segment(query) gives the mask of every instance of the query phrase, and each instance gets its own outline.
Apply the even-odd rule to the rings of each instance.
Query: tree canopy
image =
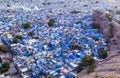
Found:
[[[54,76],[49,76],[46,78],[57,78]]]
[[[88,67],[87,72],[88,73],[94,72],[94,70],[95,66],[93,65],[92,65]]]
[[[6,63],[2,64],[2,67],[0,67],[0,74],[7,72],[9,70],[10,66],[8,62],[4,62]]]
[[[91,57],[85,56],[87,57],[83,58],[82,62],[79,64],[79,68],[78,72],[82,71],[83,69],[88,67],[87,72],[89,73],[94,71],[94,69],[95,65],[94,67],[95,61],[93,57]],[[90,67],[89,68],[89,66],[90,66]]]
[[[14,43],[18,43],[18,41],[19,39],[15,37],[12,41]]]
[[[99,53],[99,57],[103,59],[105,59],[108,55],[107,50],[101,50]]]
[[[21,39],[22,39],[22,36],[21,35],[17,35],[16,38]]]
[[[55,22],[54,19],[50,19],[48,22],[48,26],[53,26]]]
[[[32,37],[34,35],[34,31],[30,31],[28,34],[30,34],[28,35]]]
[[[95,59],[94,61],[93,57],[89,57],[87,55],[84,59],[83,57],[82,64],[81,62],[82,66],[86,67],[94,64],[95,63]]]
[[[12,42],[14,43],[18,43],[19,39],[22,39],[22,36],[21,35],[17,35],[17,36],[13,38]]]
[[[24,23],[23,25],[24,29],[26,29],[30,28],[30,23]]]
[[[4,53],[5,53],[9,50],[8,49],[7,45],[2,44],[1,46],[0,44],[0,51]]]
[[[69,47],[73,50],[80,50],[81,48],[81,46],[77,44],[73,44]]]

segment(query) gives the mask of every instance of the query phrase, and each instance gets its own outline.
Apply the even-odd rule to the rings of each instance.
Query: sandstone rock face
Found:
[[[99,31],[105,35],[106,40],[108,44],[109,51],[109,53],[110,51],[109,56],[115,55],[114,54],[118,53],[118,52],[120,49],[120,25],[117,21],[113,16],[111,16],[113,15],[108,12],[95,11],[93,14],[93,19],[94,21],[97,25],[99,27]]]

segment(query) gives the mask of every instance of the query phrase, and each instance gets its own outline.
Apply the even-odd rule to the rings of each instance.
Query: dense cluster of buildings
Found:
[[[77,70],[76,69],[81,61],[86,55],[89,56],[94,56],[94,59],[100,61],[98,51],[102,49],[102,50],[106,50],[107,48],[103,34],[99,33],[98,29],[94,29],[92,26],[92,14],[88,13],[85,13],[81,15],[79,13],[73,12],[66,15],[50,16],[45,13],[47,12],[41,11],[43,12],[38,11],[34,11],[26,12],[21,9],[20,9],[16,11],[11,10],[3,11],[0,12],[1,13],[0,18],[0,28],[1,40],[7,45],[10,50],[10,53],[13,54],[13,62],[19,73],[23,78],[31,78],[29,77],[35,78],[38,76],[41,78],[47,75],[48,76],[53,76],[61,78],[75,78],[77,74]],[[78,50],[72,50],[70,46],[74,44],[78,45],[82,48]],[[54,19],[55,23],[52,27],[48,26],[47,21],[48,23],[49,19]],[[14,43],[13,40],[17,35],[22,36],[22,39],[19,39],[17,43]],[[29,22],[30,24],[30,28],[26,29],[24,29],[23,24]],[[29,35],[32,31],[33,35]]]
[[[104,1],[100,1],[96,0],[92,1],[84,0],[44,0],[46,1],[40,0],[24,0],[18,1],[20,0],[16,0],[12,4],[12,0],[6,0],[6,2],[0,1],[1,5],[5,5],[4,6],[0,6],[0,44],[4,44],[3,43],[7,45],[9,49],[9,53],[5,55],[1,53],[2,60],[11,60],[7,57],[12,57],[12,61],[11,65],[16,68],[19,75],[19,77],[14,76],[16,77],[11,76],[11,78],[44,78],[44,76],[54,76],[60,78],[75,78],[77,74],[77,68],[85,56],[93,56],[96,61],[100,61],[99,54],[99,50],[107,50],[107,46],[106,41],[104,38],[104,35],[100,33],[98,29],[93,28],[92,23],[92,12],[97,9],[108,10],[110,11],[114,9],[116,10],[119,9],[118,5],[114,5],[114,3],[110,3],[108,0]],[[48,20],[53,19],[55,23],[54,24],[53,26],[48,26]],[[28,23],[30,24],[30,28],[25,29],[23,25],[23,24]],[[72,44],[73,45],[77,45],[81,48],[79,49],[71,49]],[[15,41],[17,36],[21,36],[22,38],[18,38],[16,42],[13,42]],[[4,76],[0,74],[0,77],[4,78]],[[2,63],[4,62],[0,62],[0,66]],[[3,10],[3,8],[5,9],[7,10]]]

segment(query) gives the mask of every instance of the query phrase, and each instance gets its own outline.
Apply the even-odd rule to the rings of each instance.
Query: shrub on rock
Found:
[[[97,25],[94,21],[92,24],[93,28],[98,29],[100,28],[98,23]]]
[[[108,55],[107,50],[101,50],[99,53],[99,57],[103,59],[105,59]]]
[[[96,66],[92,65],[88,67],[87,72],[87,73],[91,73],[94,72],[95,67]]]
[[[96,62],[95,61],[93,57],[89,57],[85,56],[87,57],[83,58],[82,63],[81,62],[82,66],[87,67],[92,65]]]
[[[107,13],[106,16],[110,22],[111,21],[113,20],[113,16]]]

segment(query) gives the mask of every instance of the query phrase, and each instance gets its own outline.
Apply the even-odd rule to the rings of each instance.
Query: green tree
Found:
[[[53,26],[55,22],[54,19],[50,19],[48,22],[48,26]]]
[[[24,29],[26,29],[30,28],[30,23],[27,23],[23,24]]]
[[[34,32],[32,30],[30,33],[29,31],[29,36],[31,36],[31,38],[34,34]]]
[[[1,46],[0,44],[0,51],[4,52],[5,54],[8,50],[8,49],[7,45],[2,44]]]
[[[12,41],[14,43],[18,43],[18,41],[19,39],[15,37]]]
[[[54,76],[49,76],[46,78],[57,78]]]
[[[95,67],[96,66],[92,65],[88,67],[87,72],[87,73],[91,73],[94,72]]]
[[[18,35],[14,38],[13,38],[12,42],[14,43],[18,43],[19,39],[22,39],[22,36],[20,35]]]
[[[16,38],[21,39],[22,39],[22,36],[21,35],[17,35]]]
[[[101,50],[99,53],[99,57],[103,59],[105,59],[108,55],[107,50]]]
[[[96,24],[94,21],[92,24],[93,28],[97,29],[101,29],[100,28],[99,24]]]
[[[91,57],[85,56],[87,57],[83,58],[82,62],[79,64],[79,68],[78,72],[82,71],[84,68],[88,67],[87,72],[92,72],[94,70],[93,67],[94,65],[95,67],[95,59],[94,61],[93,57]],[[89,66],[90,66],[90,67],[89,68]]]
[[[10,67],[8,62],[5,62],[2,66],[2,68],[9,68]]]
[[[92,38],[96,41],[99,41],[99,38]]]
[[[80,50],[81,48],[82,47],[77,44],[73,44],[69,47],[73,50]]]
[[[9,70],[10,66],[8,62],[4,62],[6,63],[2,64],[2,67],[0,67],[0,74],[7,72]]]
[[[91,57],[85,56],[87,57],[83,58],[81,65],[85,67],[87,67],[93,65],[95,63],[95,59],[94,61],[93,57]]]
[[[113,20],[113,16],[107,13],[106,16],[110,22],[111,21]]]
[[[38,39],[40,38],[37,36],[33,38]]]

